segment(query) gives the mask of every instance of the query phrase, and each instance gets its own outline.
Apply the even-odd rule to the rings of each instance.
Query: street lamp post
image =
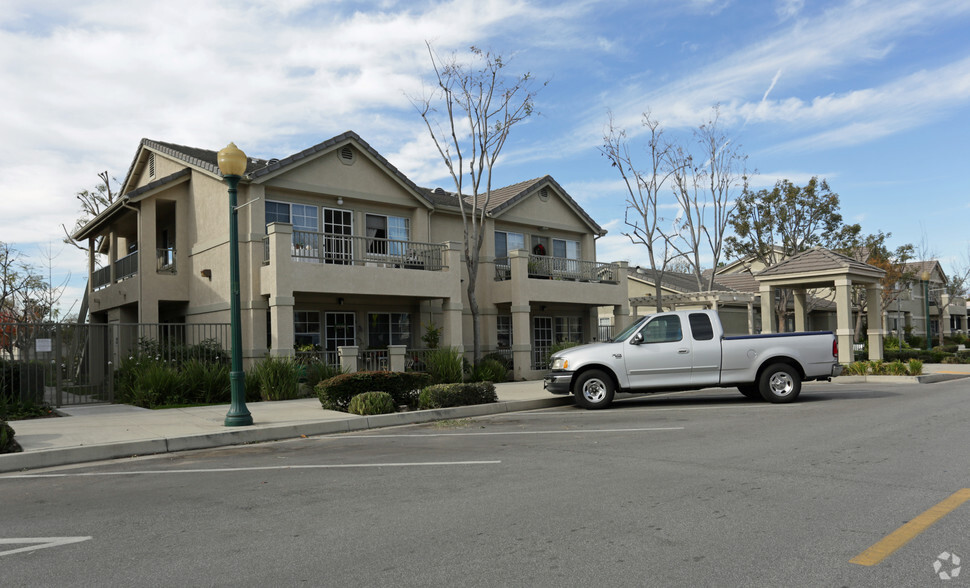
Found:
[[[931,342],[930,315],[929,310],[929,287],[930,272],[924,270],[921,274],[921,281],[923,285],[924,310],[925,324],[925,339],[926,337],[925,349],[928,351],[932,349]]]
[[[243,426],[253,424],[253,418],[245,404],[245,376],[242,366],[242,350],[238,240],[237,185],[247,167],[247,156],[232,143],[218,152],[218,166],[228,185],[230,216],[229,244],[230,250],[230,315],[231,337],[231,369],[230,373],[231,405],[224,422],[224,426]]]

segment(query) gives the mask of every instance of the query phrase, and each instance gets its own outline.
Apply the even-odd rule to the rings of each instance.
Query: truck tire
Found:
[[[801,380],[796,369],[786,364],[779,363],[771,365],[763,371],[759,380],[759,386],[762,398],[770,403],[787,403],[792,402],[798,397],[801,387]]]
[[[602,409],[610,405],[614,397],[615,391],[615,386],[611,376],[600,370],[590,370],[583,373],[576,379],[573,391],[575,399],[577,405],[587,409]]]
[[[738,386],[738,390],[745,396],[750,399],[759,401],[763,400],[758,384],[745,384]]]

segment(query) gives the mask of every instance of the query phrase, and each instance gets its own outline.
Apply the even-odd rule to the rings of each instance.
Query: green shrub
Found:
[[[431,382],[429,374],[421,372],[357,372],[338,375],[318,383],[315,389],[324,409],[346,411],[352,398],[361,393],[377,391],[384,391],[391,395],[395,405],[416,406],[418,391]]]
[[[153,361],[140,367],[133,375],[129,389],[125,390],[123,395],[128,403],[145,408],[153,408],[157,406],[172,404],[183,404],[187,402],[183,380],[177,370],[163,362]]]
[[[845,366],[843,371],[844,375],[851,376],[855,376],[866,375],[868,372],[868,366],[867,362],[857,361],[858,362],[853,362]]]
[[[382,391],[373,391],[359,394],[353,397],[348,404],[348,412],[359,415],[374,415],[395,413],[396,406],[391,395]]]
[[[514,369],[512,353],[505,353],[493,352],[483,356],[482,360],[493,360],[497,361],[503,365],[508,372]]]
[[[254,369],[249,369],[251,370],[245,373],[245,379],[244,379],[246,402],[258,402],[262,400],[261,387],[258,375]]]
[[[482,382],[489,381],[495,383],[500,383],[506,381],[508,371],[502,363],[493,359],[485,359],[483,358],[479,364],[473,368],[470,380],[474,382]]]
[[[907,368],[909,375],[914,376],[921,375],[923,371],[923,362],[917,359],[910,359],[907,364]]]
[[[15,430],[4,421],[0,421],[0,453],[11,453],[19,450],[19,446],[14,442]]]
[[[431,381],[436,384],[447,383],[457,383],[463,381],[464,371],[464,366],[463,355],[457,348],[451,347],[430,349],[426,353],[424,361],[425,361],[427,372],[431,377]]]
[[[230,366],[221,363],[217,364],[207,363],[192,357],[181,366],[180,372],[185,392],[186,402],[194,404],[202,403],[209,404],[229,403],[231,399],[230,378]]]
[[[897,360],[895,361],[889,362],[882,365],[882,373],[889,375],[900,376],[907,375],[907,366],[901,361]]]
[[[333,377],[342,373],[341,367],[329,364],[325,361],[321,360],[316,360],[306,364],[306,383],[312,390],[321,381]]]
[[[471,383],[436,384],[424,388],[419,395],[418,408],[423,409],[432,409],[498,402],[494,385],[490,382]]]
[[[259,383],[261,398],[267,401],[292,400],[299,397],[300,366],[292,357],[268,356],[254,366],[253,371],[255,376]]]

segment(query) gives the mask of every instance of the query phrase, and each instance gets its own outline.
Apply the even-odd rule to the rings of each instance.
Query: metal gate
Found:
[[[0,323],[0,400],[45,403],[55,407],[114,402],[114,372],[125,358],[138,354],[150,353],[155,359],[175,361],[187,346],[211,341],[228,350],[230,330],[228,324],[76,324],[64,323],[54,324]]]

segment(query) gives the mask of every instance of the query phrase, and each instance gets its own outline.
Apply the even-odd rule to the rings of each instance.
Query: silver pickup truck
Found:
[[[611,403],[617,391],[635,393],[736,386],[744,396],[780,403],[793,402],[800,393],[802,380],[827,380],[841,374],[836,337],[832,332],[790,333],[725,337],[717,312],[708,310],[666,312],[642,317],[608,342],[583,345],[556,352],[551,359],[551,370],[544,377],[544,388],[554,394],[574,394],[577,405],[590,409],[604,408]]]

